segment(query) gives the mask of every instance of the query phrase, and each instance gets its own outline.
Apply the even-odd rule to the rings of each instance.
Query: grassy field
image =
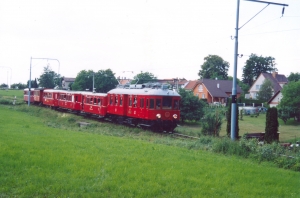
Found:
[[[0,197],[152,197],[297,197],[300,193],[300,173],[277,168],[270,163],[264,163],[258,164],[250,160],[231,156],[225,156],[209,152],[179,147],[175,144],[189,144],[188,140],[178,140],[170,139],[159,134],[152,133],[135,128],[130,128],[91,121],[91,127],[80,129],[76,123],[77,116],[58,112],[39,107],[15,106],[0,106]],[[160,143],[170,141],[170,146]],[[38,118],[36,112],[41,113]]]
[[[264,132],[265,130],[266,114],[261,114],[257,117],[243,116],[243,120],[239,120],[239,135],[242,136],[246,133]],[[285,124],[284,123],[281,119],[278,119],[279,123],[279,129],[280,135],[279,137],[281,142],[288,142],[295,141],[295,139],[300,140],[300,122],[297,122],[291,119]],[[187,122],[183,124],[180,125],[182,126],[177,129],[177,131],[195,136],[196,135],[201,132],[201,122]],[[220,136],[225,136],[226,134],[226,128],[227,122],[224,118],[220,134]]]
[[[239,123],[240,133],[239,131],[240,137],[246,133],[261,132],[265,131],[266,114],[260,114],[257,118],[248,116],[243,116],[243,120],[240,120]],[[279,123],[280,141],[283,142],[289,142],[297,140],[300,140],[300,123],[295,121],[291,119],[285,125],[282,120],[278,119]],[[201,122],[187,122],[181,125],[181,127],[177,128],[176,131],[179,132],[195,136],[201,132]],[[7,99],[12,102],[14,96],[16,96],[19,104],[21,104],[23,100],[23,90],[0,90],[0,101],[2,97],[3,98]],[[220,136],[226,136],[226,120],[224,119],[222,126],[221,133],[220,131]]]

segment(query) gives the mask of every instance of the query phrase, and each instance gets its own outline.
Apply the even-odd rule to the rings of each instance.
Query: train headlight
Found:
[[[173,117],[175,119],[177,119],[177,114],[174,114]]]
[[[159,120],[161,118],[161,114],[157,114],[156,116]]]

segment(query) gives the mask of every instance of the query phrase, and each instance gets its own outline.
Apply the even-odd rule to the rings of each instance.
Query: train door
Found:
[[[132,109],[133,103],[133,99],[132,95],[128,95],[128,103],[127,107],[128,107],[127,115],[131,117],[132,117],[133,113],[133,107]]]
[[[81,110],[84,110],[85,97],[86,96],[82,95],[81,104]]]
[[[144,96],[143,96],[139,98],[139,115],[137,115],[141,118],[144,118],[145,116],[146,110],[145,105],[146,107],[145,102],[146,100]]]

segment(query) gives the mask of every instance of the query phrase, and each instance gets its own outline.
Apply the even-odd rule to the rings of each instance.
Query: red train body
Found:
[[[56,109],[56,108],[65,109],[80,113],[96,116],[100,118],[104,118],[120,124],[127,124],[135,126],[139,125],[140,127],[153,129],[159,131],[172,131],[175,129],[180,118],[180,111],[179,106],[180,100],[180,96],[176,91],[170,90],[165,86],[130,85],[132,86],[125,88],[117,88],[110,91],[107,94],[103,93],[83,92],[49,89],[32,89],[32,98],[31,102],[42,102],[42,104]],[[28,103],[28,88],[24,92],[24,100]]]

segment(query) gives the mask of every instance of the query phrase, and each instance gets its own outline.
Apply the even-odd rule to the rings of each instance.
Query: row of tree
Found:
[[[261,73],[270,73],[273,71],[277,71],[276,67],[275,58],[271,57],[266,57],[258,56],[255,54],[251,54],[246,62],[245,66],[243,68],[242,81],[238,81],[243,83],[248,86],[252,86],[252,85],[255,80],[260,74]],[[233,78],[228,76],[229,63],[221,58],[220,56],[216,55],[208,55],[208,56],[204,58],[204,63],[202,64],[198,74],[200,78],[213,79],[218,78],[216,79],[223,80],[229,80]]]

